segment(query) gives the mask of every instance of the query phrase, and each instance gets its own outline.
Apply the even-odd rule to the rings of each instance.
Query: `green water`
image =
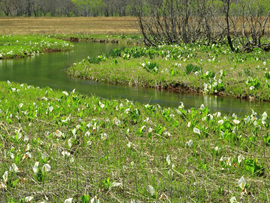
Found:
[[[66,69],[72,65],[72,64],[80,61],[88,56],[96,56],[102,53],[105,53],[111,49],[115,48],[119,45],[113,44],[87,43],[77,43],[72,51],[59,53],[41,54],[24,59],[0,60],[0,80],[4,82],[8,80],[21,83],[25,83],[41,87],[48,86],[52,88],[70,91],[75,89],[79,92],[86,94],[99,96],[103,98],[114,99],[122,98],[145,103],[159,104],[162,106],[178,107],[182,101],[188,109],[192,107],[198,108],[203,104],[211,109],[212,113],[217,111],[228,114],[236,113],[238,115],[250,114],[252,109],[258,113],[262,113],[265,111],[270,114],[270,103],[258,103],[238,100],[238,99],[200,95],[194,94],[182,94],[150,89],[111,85],[89,81],[74,79],[70,78],[66,73]]]

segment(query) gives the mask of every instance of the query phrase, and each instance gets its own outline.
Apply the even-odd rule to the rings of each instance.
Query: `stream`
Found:
[[[183,102],[186,108],[198,108],[203,104],[210,109],[212,113],[219,111],[220,113],[230,114],[234,113],[240,116],[251,114],[251,109],[252,109],[261,115],[265,110],[270,115],[270,103],[260,102],[252,102],[225,97],[218,97],[207,95],[176,93],[151,89],[116,85],[112,85],[90,81],[70,78],[67,74],[66,71],[72,64],[80,61],[88,56],[93,57],[105,53],[114,48],[120,47],[116,44],[88,43],[75,43],[74,50],[67,52],[50,53],[36,55],[30,58],[16,59],[0,60],[0,80],[5,81],[9,80],[15,82],[22,83],[42,87],[48,86],[52,88],[68,91],[72,91],[74,89],[82,94],[95,95],[103,98],[112,99],[126,99],[144,103],[157,104],[167,107],[178,107],[181,101]]]

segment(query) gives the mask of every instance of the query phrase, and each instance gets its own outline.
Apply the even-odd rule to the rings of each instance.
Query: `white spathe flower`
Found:
[[[244,190],[247,182],[246,181],[243,175],[239,180],[238,183],[239,187],[243,190]]]
[[[184,109],[184,103],[182,102],[180,102],[180,104],[178,108],[183,109]]]
[[[205,107],[203,103],[200,107],[201,110],[205,109]]]
[[[131,148],[132,147],[132,143],[130,141],[127,145],[128,148]]]
[[[90,137],[91,134],[88,130],[85,134],[86,137]]]
[[[31,145],[28,143],[26,147],[25,151],[30,151],[31,149]]]
[[[34,173],[37,174],[38,172],[38,170],[39,162],[35,162],[33,169]]]
[[[244,120],[246,124],[250,122],[251,119],[250,116],[246,116],[248,117],[244,118]]]
[[[233,123],[237,125],[241,122],[240,121],[235,119],[234,121],[233,119]]]
[[[109,136],[105,133],[103,134],[101,134],[101,138],[102,140],[106,140],[108,137]]]
[[[95,197],[91,199],[91,203],[100,203],[100,201],[98,197],[96,195]]]
[[[159,200],[167,200],[168,198],[168,196],[163,192],[159,198]]]
[[[219,147],[217,145],[214,149],[215,151],[219,151]]]
[[[42,172],[49,172],[51,170],[51,166],[48,164],[44,164],[42,168]]]
[[[67,199],[63,202],[66,203],[72,203],[73,199],[74,198],[70,198],[68,199]]]
[[[14,162],[10,168],[10,171],[12,171],[16,173],[19,172],[19,169],[15,163]]]
[[[69,157],[70,156],[70,152],[64,151],[62,151],[62,155],[65,157]]]
[[[60,131],[61,130],[56,130],[54,133],[55,136],[59,138],[65,138],[65,134]]]
[[[228,157],[226,163],[228,166],[231,166],[231,157]]]
[[[268,116],[266,112],[265,111],[262,115],[262,120],[261,121],[264,126],[266,123],[266,119],[267,121]]]
[[[114,182],[112,183],[112,187],[118,187],[122,186],[122,183]]]
[[[190,148],[192,146],[193,142],[192,140],[188,140],[190,141],[186,142],[186,146],[187,144]]]
[[[188,129],[191,125],[191,122],[188,122],[187,128],[188,126]]]
[[[30,202],[35,198],[32,196],[28,196],[26,197],[25,197],[24,201],[26,202]]]
[[[113,120],[114,125],[119,126],[121,123],[121,121],[117,118],[115,117]]]
[[[2,176],[5,183],[7,183],[8,179],[8,171],[7,171],[2,175],[4,176]]]
[[[28,142],[29,141],[29,137],[25,135],[24,138],[24,142]]]
[[[99,100],[99,106],[103,109],[105,106],[106,105],[102,104]]]
[[[71,137],[68,141],[68,145],[71,149],[72,145],[72,139]]]
[[[170,155],[169,154],[166,158],[167,164],[170,165],[171,163]]]
[[[230,203],[238,203],[237,199],[234,197],[233,196],[230,200]]]
[[[220,120],[219,119],[218,124],[223,125],[224,124],[224,120]]]
[[[73,136],[76,136],[77,129],[75,127],[72,131]]]
[[[194,129],[193,127],[193,132],[197,134],[200,134],[200,130],[199,129],[195,127]]]
[[[128,107],[124,112],[127,114],[131,111],[130,110]]]
[[[238,161],[239,165],[244,159],[245,161],[245,157],[243,155],[239,155],[238,157]]]
[[[52,112],[54,108],[52,107],[54,106],[51,106],[47,108],[50,110],[48,111]]]
[[[147,189],[151,196],[154,196],[155,194],[155,190],[153,186],[150,185],[149,184]]]
[[[23,103],[20,103],[19,106],[19,108],[22,108],[23,107]]]
[[[0,183],[0,190],[3,189],[7,189],[7,185],[1,182]]]
[[[61,92],[67,96],[69,95],[68,92],[65,91]]]
[[[252,86],[251,85],[250,90],[254,90],[255,88],[256,87]]]
[[[221,116],[221,113],[220,112],[216,112],[214,115],[218,118],[222,117]]]
[[[254,126],[258,126],[258,122],[256,121],[254,121],[253,124]]]
[[[30,152],[26,152],[23,156],[22,160],[23,158],[23,160],[29,158],[33,157],[32,156]]]
[[[265,119],[268,117],[267,113],[265,111],[262,115],[262,118]]]
[[[11,151],[9,154],[12,160],[13,159],[15,158],[15,157],[13,153]]]
[[[73,163],[75,161],[73,157],[71,157],[69,161],[71,162],[69,163]]]

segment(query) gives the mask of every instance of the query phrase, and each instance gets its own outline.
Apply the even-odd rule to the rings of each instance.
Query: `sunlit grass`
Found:
[[[269,174],[270,135],[268,114],[258,115],[252,111],[244,117],[223,115],[218,112],[211,112],[203,105],[198,109],[185,109],[183,105],[179,103],[179,108],[161,108],[160,106],[144,105],[126,100],[104,100],[94,96],[90,97],[73,92],[64,92],[45,88],[41,89],[24,84],[18,84],[7,82],[0,82],[0,193],[1,201],[8,202],[89,202],[90,200],[98,202],[155,202],[159,201],[172,202],[231,202],[235,201],[250,202],[269,202],[270,183]]]

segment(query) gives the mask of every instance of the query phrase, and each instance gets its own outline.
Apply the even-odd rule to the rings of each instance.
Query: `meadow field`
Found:
[[[18,18],[0,18],[0,34],[14,34],[12,35],[20,34],[18,35],[27,34],[25,35],[34,34],[32,35],[39,34],[106,34],[104,35],[113,34],[119,34],[117,35],[126,34],[139,34],[139,28],[135,17],[72,17],[51,17],[27,18],[22,17]]]
[[[76,89],[71,92],[53,90],[49,88],[42,89],[25,84],[16,84],[8,81],[0,83],[0,165],[0,201],[13,203],[20,202],[81,202],[85,203],[94,202],[234,202],[270,202],[269,162],[270,144],[269,117],[266,112],[260,115],[253,111],[242,119],[236,115],[223,115],[219,112],[209,112],[208,108],[203,105],[198,109],[185,109],[184,104],[180,104],[178,108],[162,108],[158,105],[144,105],[126,100],[106,100],[96,97],[90,97],[76,93]]]

